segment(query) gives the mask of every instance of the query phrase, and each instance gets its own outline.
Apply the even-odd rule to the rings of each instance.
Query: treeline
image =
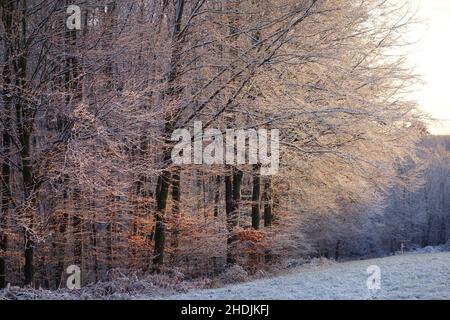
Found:
[[[450,243],[450,200],[448,196],[450,189],[450,140],[448,136],[426,136],[417,146],[418,157],[398,166],[397,170],[398,182],[383,192],[384,196],[380,198],[369,206],[365,205],[352,206],[333,215],[326,215],[311,217],[306,214],[303,231],[307,238],[307,242],[313,244],[317,255],[335,259],[346,259],[362,257],[374,257],[405,252],[428,246],[437,246]],[[311,228],[310,218],[315,222],[316,228]]]
[[[397,188],[391,197],[387,211],[387,218],[393,224],[387,228],[388,235],[399,243],[404,242],[405,249],[417,247],[435,246],[449,243],[450,237],[450,201],[449,197],[450,187],[450,138],[446,136],[427,136],[420,146],[420,157],[422,161],[410,167],[414,170],[421,170],[422,174],[420,185],[412,190],[406,187]]]
[[[160,272],[173,267],[191,275],[215,275],[234,263],[253,271],[283,259],[322,255],[343,254],[347,239],[340,237],[359,228],[362,245],[377,247],[366,221],[378,225],[374,215],[390,190],[413,180],[410,170],[403,173],[398,169],[417,160],[416,145],[427,132],[414,102],[405,98],[418,79],[397,49],[406,45],[404,35],[412,20],[407,3],[381,0],[209,0],[67,1],[2,0],[0,5],[1,139],[0,288],[8,283],[57,288],[63,284],[67,266],[74,264],[81,267],[84,283],[108,279],[116,269],[126,272]],[[202,121],[205,128],[230,129],[278,129],[280,133],[280,171],[274,176],[260,176],[260,165],[175,165],[171,160],[173,131],[193,127],[193,121]],[[66,21],[74,12],[66,12],[70,4],[81,8],[81,30],[67,28]]]

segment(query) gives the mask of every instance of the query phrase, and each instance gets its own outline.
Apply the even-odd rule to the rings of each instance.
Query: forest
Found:
[[[421,86],[421,77],[408,62],[409,30],[420,22],[406,1],[376,0],[0,0],[0,289],[10,285],[52,289],[64,288],[69,265],[80,266],[83,285],[111,279],[117,270],[124,274],[160,274],[176,270],[191,278],[216,277],[232,266],[238,265],[251,274],[288,261],[325,257],[337,260],[390,255],[398,251],[448,243],[450,239],[450,136],[431,136],[426,127],[427,117],[410,94]],[[173,161],[174,135],[181,130],[192,132],[196,122],[217,133],[238,130],[279,133],[270,143],[272,156],[278,151],[278,171],[262,175],[265,164],[259,161],[207,163]],[[244,145],[255,149],[254,141],[243,138]],[[194,142],[206,147],[210,136]]]

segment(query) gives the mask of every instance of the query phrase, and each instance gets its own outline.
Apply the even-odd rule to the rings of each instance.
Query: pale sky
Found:
[[[421,30],[414,31],[421,39],[416,51],[412,58],[413,62],[418,68],[418,72],[422,74],[425,82],[425,86],[423,90],[417,94],[422,109],[428,113],[434,118],[440,120],[428,126],[432,134],[450,134],[450,44],[450,0],[409,0],[414,8],[418,8],[417,12],[420,18],[426,19],[425,24]]]

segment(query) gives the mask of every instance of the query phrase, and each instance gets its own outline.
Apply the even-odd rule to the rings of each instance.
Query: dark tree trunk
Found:
[[[232,239],[233,225],[232,218],[233,196],[233,181],[232,177],[231,172],[227,172],[225,178],[225,191],[226,219],[228,235],[227,240],[227,263],[230,264],[234,263],[233,255],[230,249],[230,244],[232,243]]]
[[[34,225],[34,215],[35,201],[33,191],[33,181],[30,144],[30,133],[31,129],[29,124],[20,125],[18,130],[21,143],[22,173],[24,188],[25,201],[29,203],[28,208],[24,215],[26,223],[26,227],[24,228],[25,246],[24,256],[25,260],[24,272],[25,278],[25,285],[30,286],[34,286],[34,244],[32,232]],[[18,102],[17,109],[18,114],[23,114],[23,108],[25,107]]]
[[[252,228],[256,230],[260,230],[260,222],[261,218],[260,213],[260,179],[261,181],[260,175],[260,171],[259,173],[260,168],[258,165],[254,165],[253,180],[252,201]]]
[[[177,168],[172,175],[172,212],[174,220],[174,223],[172,235],[172,255],[171,259],[174,264],[176,260],[176,252],[178,248],[179,244],[179,238],[180,228],[179,224],[180,214],[180,208],[181,194],[180,185],[181,181],[180,172],[180,168]]]
[[[4,231],[3,230],[6,230],[6,223],[7,221],[6,216],[7,212],[6,210],[2,210],[3,215],[0,220],[0,228],[2,228],[2,233],[1,231],[0,234],[0,254],[3,255],[7,253],[8,245],[6,232]],[[6,287],[6,270],[7,272],[6,263],[6,258],[2,256],[1,258],[0,256],[0,289],[2,289]],[[2,207],[3,205],[3,199],[2,201]]]
[[[172,196],[173,204],[172,211],[175,216],[179,214],[180,214],[180,207],[181,195],[180,184],[181,180],[180,174],[180,170],[178,167],[173,174],[172,177]]]
[[[214,216],[216,219],[219,215],[220,205],[220,187],[222,179],[221,176],[218,175],[216,178],[215,192],[214,199]]]
[[[242,171],[238,169],[234,169],[233,178],[233,204],[232,208],[233,222],[233,226],[237,226],[239,222],[239,213],[241,198],[241,189],[242,185],[243,173]]]
[[[27,203],[27,208],[24,216],[26,223],[26,227],[24,228],[25,248],[24,254],[25,260],[24,272],[25,278],[25,285],[34,286],[34,243],[32,233],[34,226],[35,194],[34,196],[34,181],[32,167],[31,142],[31,135],[33,128],[33,112],[29,103],[24,97],[27,85],[27,68],[28,62],[24,52],[17,58],[17,67],[16,72],[18,76],[16,83],[17,88],[21,91],[16,105],[17,130],[20,146],[20,154],[21,158],[24,198]],[[26,13],[24,8],[22,14],[23,25],[25,25],[25,17]],[[24,38],[26,31],[22,30]]]
[[[232,176],[226,176],[226,192],[228,195],[231,194],[231,201],[228,197],[227,200],[231,202],[231,209],[227,218],[228,231],[227,246],[227,264],[234,264],[236,260],[233,254],[233,245],[236,240],[236,238],[233,232],[234,228],[239,225],[239,215],[241,196],[241,189],[243,176],[243,172],[239,169],[233,168],[233,172]],[[227,202],[227,206],[229,205]]]
[[[83,267],[83,218],[79,215],[75,215],[73,218],[73,224],[74,248],[74,252],[75,264],[81,268]]]
[[[93,257],[93,264],[94,272],[95,282],[98,282],[99,278],[98,254],[98,247],[97,249],[98,244],[98,240],[96,220],[95,213],[91,225],[91,253]]]
[[[82,96],[83,92],[82,87],[82,82],[80,78],[82,72],[79,60],[75,54],[77,43],[77,30],[66,30],[64,35],[65,47],[67,57],[65,60],[64,85],[68,94],[66,98],[67,105],[73,107],[82,101]],[[74,251],[74,257],[73,262],[83,270],[83,219],[81,213],[81,204],[80,202],[82,197],[81,190],[75,187],[73,194],[75,213],[72,217],[72,227]],[[61,229],[66,233],[68,221],[62,221],[63,225]],[[71,0],[66,1],[66,5],[73,4]],[[84,24],[85,32],[87,26],[84,20]],[[63,267],[62,273],[66,272],[64,266]],[[68,216],[65,218],[68,220]]]
[[[80,213],[81,209],[81,190],[75,187],[74,193],[75,213],[72,219],[73,236],[74,246],[74,263],[78,266],[83,270],[83,219]]]
[[[57,239],[58,243],[56,244],[56,248],[55,252],[57,260],[55,283],[56,288],[60,288],[61,283],[65,272],[65,260],[66,238],[66,234],[68,223],[68,218],[69,218],[67,213],[63,213],[62,216],[57,219],[56,227],[58,236]],[[66,207],[68,199],[68,191],[64,188],[63,195],[64,207]],[[64,179],[62,183],[66,186],[67,179]]]
[[[264,196],[263,194],[264,202],[264,225],[265,227],[269,227],[271,226],[273,221],[272,206],[272,198],[271,181],[270,177],[265,178],[264,189]]]
[[[227,221],[230,222],[233,204],[233,195],[232,191],[233,189],[233,185],[231,173],[227,173],[225,177],[225,201],[226,211]]]
[[[34,222],[34,206],[35,204],[33,191],[34,187],[32,168],[31,141],[31,135],[33,128],[33,121],[34,113],[31,109],[30,102],[26,99],[27,93],[27,72],[28,62],[27,57],[28,51],[26,47],[27,30],[27,4],[24,0],[20,5],[20,1],[2,1],[2,19],[5,30],[6,40],[5,44],[6,54],[5,58],[9,60],[4,71],[6,83],[12,83],[12,75],[14,72],[14,92],[11,92],[16,98],[14,102],[19,154],[21,159],[22,187],[24,199],[24,209],[21,213],[21,217],[24,223],[24,252],[25,264],[24,269],[25,285],[34,285],[33,245],[32,232]]]
[[[272,194],[271,179],[272,178],[269,177],[265,178],[264,187],[264,192],[263,196],[264,202],[264,226],[267,227],[271,227],[272,225],[273,220],[272,205]],[[272,260],[272,253],[271,249],[267,249],[265,253],[265,262],[269,264]]]
[[[164,134],[167,144],[164,148],[163,153],[163,163],[164,168],[158,178],[156,189],[156,196],[157,208],[155,216],[156,223],[155,228],[155,241],[154,248],[153,271],[160,272],[164,261],[165,231],[164,217],[165,213],[170,184],[171,173],[169,169],[171,162],[171,143],[170,138],[175,126],[174,120],[176,117],[173,110],[168,110],[165,115],[165,121]],[[183,0],[176,0],[175,5],[175,16],[172,35],[173,47],[171,55],[170,69],[167,78],[167,83],[168,87],[163,98],[166,98],[168,102],[175,100],[180,94],[182,90],[180,86],[176,86],[179,70],[179,64],[181,57],[180,43],[181,27],[185,1]]]
[[[2,77],[3,83],[2,97],[4,108],[4,113],[5,117],[3,121],[2,145],[5,158],[1,165],[0,188],[0,192],[2,196],[0,207],[0,289],[6,288],[6,275],[7,271],[6,260],[4,256],[7,252],[8,247],[7,228],[9,208],[11,197],[10,182],[11,168],[10,164],[11,148],[11,103],[12,105],[11,70],[12,46],[10,39],[4,38],[4,45],[5,52],[4,57],[4,65]],[[12,31],[12,2],[2,2],[2,19],[6,35],[11,35]]]
[[[6,286],[6,258],[2,256],[7,253],[8,245],[7,230],[9,206],[10,204],[10,167],[9,163],[10,149],[10,144],[9,137],[8,133],[3,135],[3,146],[7,159],[2,163],[1,176],[1,190],[2,198],[0,208],[0,289],[5,288]]]
[[[340,256],[341,240],[338,240],[336,244],[335,255],[335,259],[337,262]]]
[[[109,220],[107,226],[107,239],[106,243],[107,255],[107,266],[108,270],[112,270],[114,266],[114,252],[113,248],[114,242],[114,213],[113,211],[109,213]]]
[[[165,230],[164,217],[165,209],[166,209],[170,183],[170,173],[168,170],[164,170],[162,174],[158,178],[156,193],[157,210],[156,215],[155,236],[154,256],[153,261],[153,272],[160,272],[164,261]]]

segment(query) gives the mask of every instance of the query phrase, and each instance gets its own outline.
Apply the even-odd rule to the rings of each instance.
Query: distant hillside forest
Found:
[[[447,243],[450,239],[450,136],[427,136],[419,146],[419,153],[420,161],[408,169],[420,170],[420,180],[417,188],[409,189],[407,187],[394,189],[389,199],[385,214],[386,224],[390,221],[392,225],[387,228],[393,238],[400,242],[406,239],[405,246],[433,246]]]

